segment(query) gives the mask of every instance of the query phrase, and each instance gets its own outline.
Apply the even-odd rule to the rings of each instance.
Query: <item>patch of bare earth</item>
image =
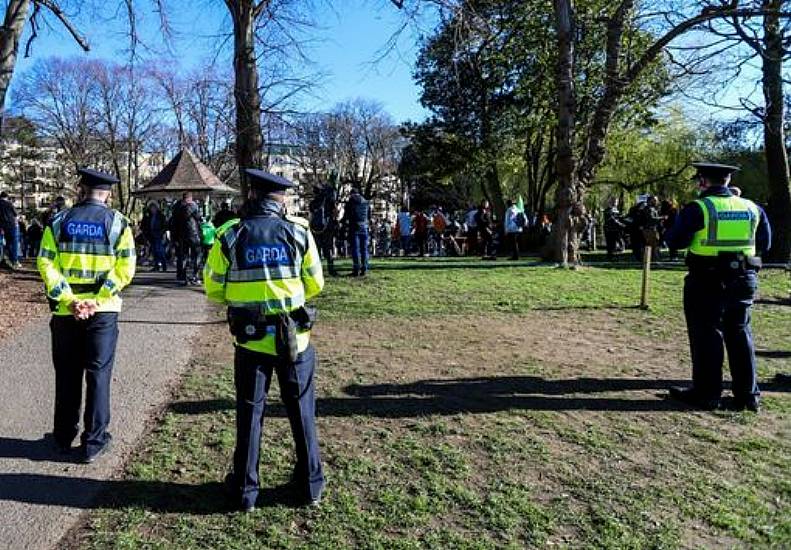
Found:
[[[4,340],[21,332],[28,323],[46,316],[49,311],[44,297],[42,281],[33,269],[24,269],[16,272],[0,271],[0,339]]]
[[[320,324],[313,336],[322,361],[318,374],[318,414],[323,443],[340,453],[363,452],[375,461],[388,459],[386,450],[378,449],[372,433],[378,426],[397,436],[431,422],[452,428],[427,439],[464,449],[471,464],[467,485],[482,492],[494,477],[530,486],[538,502],[556,502],[584,514],[592,494],[599,495],[595,504],[609,507],[614,512],[635,513],[618,502],[624,494],[659,493],[669,487],[683,491],[684,476],[694,468],[712,476],[735,480],[748,476],[725,448],[704,438],[689,437],[691,429],[714,434],[722,441],[773,435],[788,429],[788,420],[765,412],[760,423],[740,423],[723,416],[687,410],[666,399],[669,386],[688,383],[690,372],[686,335],[680,327],[661,338],[635,335],[630,324],[646,324],[645,315],[637,311],[536,312],[520,316],[449,316],[419,319],[373,319]],[[685,526],[684,545],[731,545],[736,541],[700,525],[697,518],[678,518],[678,508],[653,509],[648,524],[658,527],[670,516]],[[575,526],[567,525],[559,527],[551,541],[562,544],[575,539]]]

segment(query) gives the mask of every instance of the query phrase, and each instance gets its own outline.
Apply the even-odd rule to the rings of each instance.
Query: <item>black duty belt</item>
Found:
[[[722,253],[718,255],[710,257],[691,254],[687,254],[687,264],[691,272],[696,271],[742,272],[745,271],[757,271],[761,269],[762,265],[762,261],[760,257],[756,256],[750,256],[739,253]]]
[[[296,330],[310,330],[315,322],[316,316],[316,309],[309,306],[304,306],[290,312],[271,315],[264,315],[253,309],[241,307],[229,307],[227,313],[228,322],[231,334],[236,338],[237,342],[242,344],[263,339],[267,334],[269,327],[275,327],[275,343],[277,355],[286,360],[293,363],[297,356]]]
[[[70,288],[74,294],[98,294],[100,291],[105,281],[99,281],[99,282],[88,284],[70,284]]]

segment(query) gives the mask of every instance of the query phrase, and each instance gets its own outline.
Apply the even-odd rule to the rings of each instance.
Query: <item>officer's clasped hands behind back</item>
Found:
[[[89,169],[81,169],[77,203],[73,208],[61,210],[52,217],[43,233],[37,264],[53,314],[51,323],[53,355],[55,370],[55,397],[53,437],[57,449],[65,454],[72,454],[72,442],[79,432],[80,412],[84,383],[85,405],[79,459],[89,464],[108,450],[112,438],[107,430],[110,420],[110,390],[118,333],[118,317],[122,304],[120,293],[133,279],[136,261],[134,240],[127,218],[107,206],[111,187],[120,182],[113,176]]]

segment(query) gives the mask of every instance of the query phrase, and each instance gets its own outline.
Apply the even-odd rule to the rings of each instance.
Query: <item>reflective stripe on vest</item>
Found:
[[[741,253],[750,256],[755,256],[755,237],[760,214],[758,208],[749,200],[733,196],[728,197],[710,196],[695,201],[702,209],[704,221],[704,228],[694,234],[693,240],[688,249],[691,253],[702,256],[716,256],[722,252]]]
[[[301,277],[301,270],[304,254],[308,245],[307,230],[295,224],[290,224],[292,232],[280,233],[274,238],[268,237],[266,242],[250,240],[251,227],[246,225],[257,223],[253,220],[246,220],[235,227],[231,227],[220,236],[224,253],[229,261],[229,266],[224,278],[226,300],[230,306],[254,308],[264,314],[269,314],[294,310],[304,305],[305,301]]]
[[[105,209],[98,210],[89,206],[79,205],[72,209],[62,211],[53,219],[51,227],[60,258],[61,272],[69,284],[91,284],[105,281],[118,257],[129,257],[134,254],[131,250],[116,251],[116,247],[127,224],[126,220],[120,212],[112,211],[112,219],[108,219]],[[55,255],[51,252],[45,256],[51,257]]]

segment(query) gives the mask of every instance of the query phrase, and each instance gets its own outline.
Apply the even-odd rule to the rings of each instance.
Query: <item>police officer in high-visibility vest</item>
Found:
[[[771,228],[765,212],[752,201],[733,195],[728,187],[732,175],[739,167],[701,162],[692,164],[698,170],[693,179],[699,184],[700,198],[685,207],[664,237],[670,248],[687,249],[686,261],[688,268],[684,289],[684,309],[687,323],[692,363],[692,386],[687,388],[673,387],[670,392],[671,397],[697,408],[711,410],[721,408],[722,370],[725,349],[728,354],[733,396],[732,409],[758,411],[760,392],[757,382],[755,354],[751,326],[751,311],[757,287],[757,272],[761,265],[760,256],[769,250],[771,243]]]
[[[53,360],[56,374],[54,425],[53,434],[56,445],[64,453],[71,452],[72,443],[79,431],[79,419],[84,377],[86,394],[79,460],[89,464],[110,448],[111,436],[107,431],[110,420],[110,389],[118,332],[118,317],[122,304],[119,292],[131,282],[135,272],[135,245],[129,223],[123,215],[107,206],[111,186],[119,182],[115,177],[89,169],[81,169],[77,205],[56,214],[44,231],[37,262],[53,315],[51,322]]]
[[[305,303],[322,290],[324,282],[319,254],[307,220],[285,215],[285,192],[294,185],[283,178],[256,169],[246,169],[250,193],[243,218],[229,223],[220,228],[204,269],[204,285],[209,299],[227,306],[230,329],[235,341],[236,441],[232,471],[225,480],[240,508],[246,511],[254,509],[259,490],[258,469],[261,433],[267,392],[275,372],[278,378],[283,402],[290,421],[297,457],[292,480],[301,500],[315,505],[320,502],[324,481],[315,422],[314,374],[316,355],[310,340],[310,331],[315,315]]]

